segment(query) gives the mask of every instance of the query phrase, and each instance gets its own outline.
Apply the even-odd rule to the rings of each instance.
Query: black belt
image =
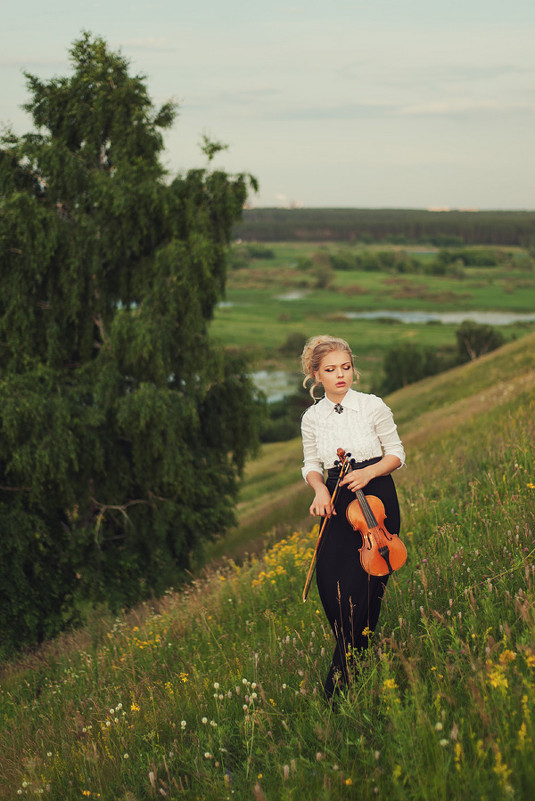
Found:
[[[382,459],[382,456],[378,456],[361,462],[357,462],[353,459],[350,460],[351,468],[354,469],[360,469],[376,463]],[[334,467],[327,470],[329,480],[338,479],[340,472],[340,467]]]

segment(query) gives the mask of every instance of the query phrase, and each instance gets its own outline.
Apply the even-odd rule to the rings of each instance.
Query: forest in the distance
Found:
[[[438,211],[410,209],[367,209],[331,208],[295,209],[260,208],[245,210],[241,222],[234,227],[235,238],[251,241],[339,241],[368,243],[374,241],[386,241],[394,244],[415,243],[428,244],[438,247],[445,247],[466,244],[484,244],[529,247],[535,245],[535,211],[462,211],[458,210]]]

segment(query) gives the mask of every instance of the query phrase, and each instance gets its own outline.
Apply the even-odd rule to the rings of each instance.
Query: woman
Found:
[[[387,577],[371,577],[361,566],[358,550],[362,544],[360,536],[347,521],[345,512],[357,489],[365,489],[365,494],[379,497],[384,504],[386,516],[384,524],[390,533],[398,535],[400,522],[399,507],[394,483],[390,474],[404,463],[405,454],[390,410],[379,397],[352,390],[351,385],[358,376],[350,347],[344,340],[328,336],[317,336],[307,342],[301,355],[305,386],[312,380],[310,393],[316,403],[304,412],[301,425],[304,456],[303,477],[315,493],[310,509],[311,514],[329,518],[317,560],[316,572],[318,589],[323,606],[336,640],[332,663],[323,688],[329,700],[344,681],[349,682],[348,664],[368,646],[368,635],[376,629]],[[351,455],[352,470],[341,480],[334,507],[331,502],[331,495],[340,474],[336,465],[338,448]],[[313,391],[321,384],[325,396],[317,402]],[[324,468],[328,476],[324,483]]]

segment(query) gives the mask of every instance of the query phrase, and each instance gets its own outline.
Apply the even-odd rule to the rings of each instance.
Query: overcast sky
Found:
[[[199,146],[203,133],[229,144],[229,151],[217,157],[216,164],[233,172],[250,171],[260,181],[260,191],[254,200],[256,206],[278,206],[293,202],[309,207],[419,207],[535,209],[535,3],[530,0],[310,0],[257,2],[250,0],[154,0],[140,4],[118,0],[24,0],[3,11],[0,63],[0,121],[21,134],[30,128],[30,120],[20,107],[28,99],[23,69],[44,78],[70,74],[68,49],[84,29],[101,36],[130,60],[132,73],[145,75],[150,94],[156,106],[173,97],[181,106],[177,122],[166,138],[165,163],[173,173],[205,164]]]

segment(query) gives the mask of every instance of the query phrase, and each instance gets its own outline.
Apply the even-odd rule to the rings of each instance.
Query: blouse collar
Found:
[[[325,396],[316,404],[317,412],[323,420],[325,419],[331,414],[335,412],[335,406],[339,405],[334,403]],[[340,403],[343,409],[347,408],[355,411],[359,411],[358,392],[350,388]]]

